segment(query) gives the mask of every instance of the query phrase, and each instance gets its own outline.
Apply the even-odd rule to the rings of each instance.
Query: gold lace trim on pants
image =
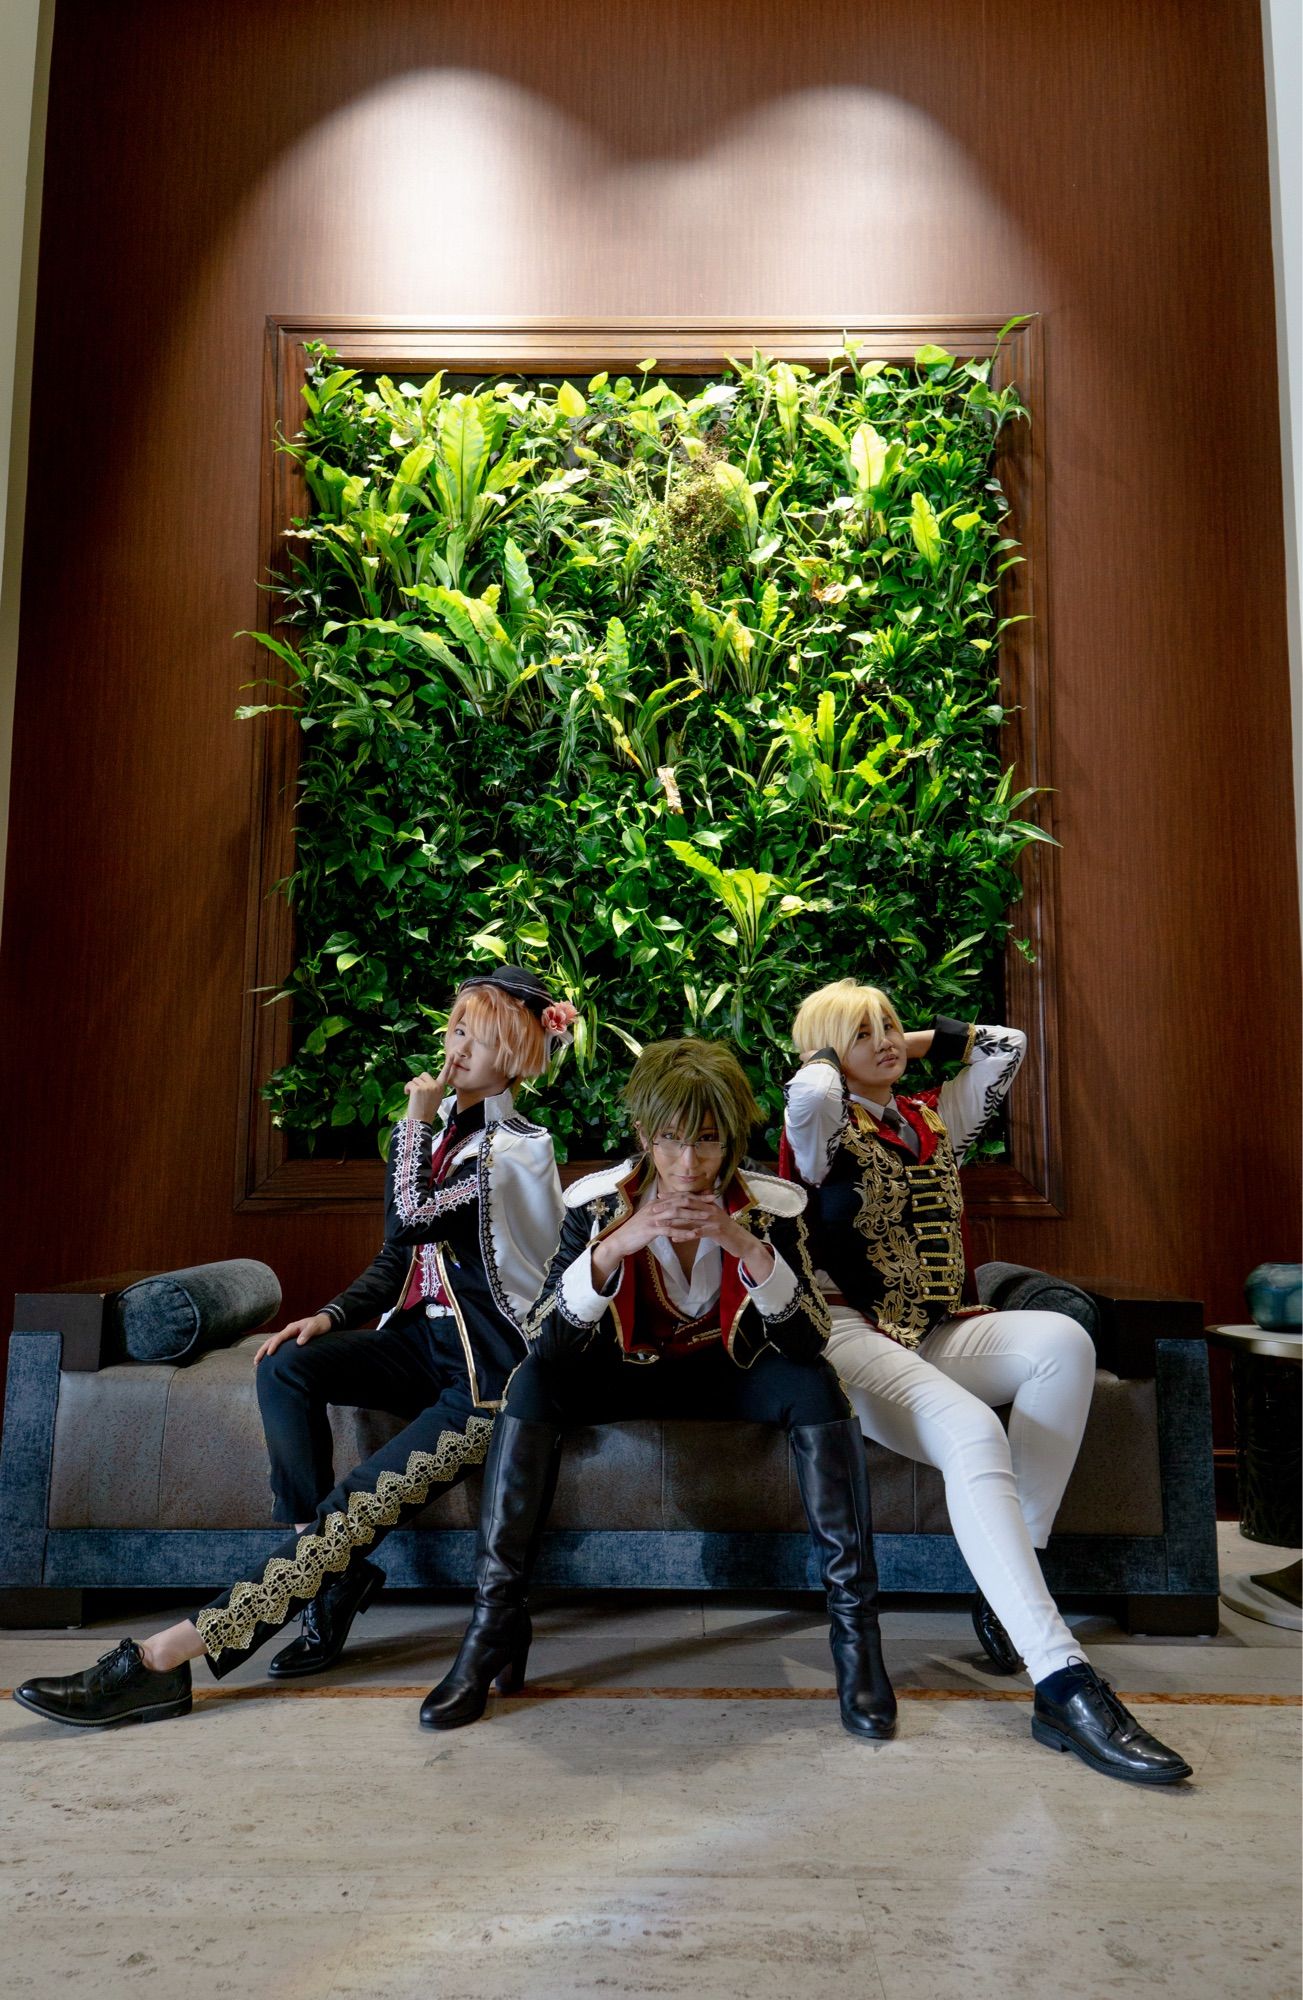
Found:
[[[423,1506],[433,1486],[450,1481],[465,1468],[484,1462],[492,1432],[493,1420],[472,1415],[464,1433],[448,1430],[440,1434],[433,1452],[412,1451],[404,1471],[382,1470],[373,1491],[360,1489],[350,1493],[346,1511],[332,1511],[319,1531],[307,1531],[298,1539],[293,1556],[271,1558],[258,1581],[238,1582],[225,1605],[201,1610],[195,1621],[208,1658],[216,1661],[225,1650],[243,1651],[249,1646],[260,1623],[275,1629],[287,1622],[293,1600],[308,1601],[316,1595],[328,1573],[343,1573],[354,1551],[370,1545],[378,1529],[394,1527],[404,1509]]]

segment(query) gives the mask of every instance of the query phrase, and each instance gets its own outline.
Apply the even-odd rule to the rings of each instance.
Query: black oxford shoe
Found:
[[[1131,1782],[1152,1785],[1177,1783],[1193,1775],[1187,1762],[1144,1729],[1111,1688],[1085,1660],[1074,1661],[1036,1685],[1031,1733],[1038,1742],[1062,1751],[1072,1751],[1097,1772]]]
[[[338,1660],[344,1649],[354,1618],[364,1611],[385,1584],[385,1573],[368,1561],[353,1563],[341,1577],[328,1579],[303,1609],[300,1636],[271,1660],[267,1671],[272,1678],[292,1678],[323,1672]]]
[[[99,1728],[130,1722],[151,1722],[189,1713],[192,1705],[191,1676],[188,1661],[169,1671],[155,1672],[147,1668],[138,1645],[128,1637],[87,1670],[72,1676],[31,1680],[12,1691],[15,1701],[43,1718],[72,1726]]]
[[[994,1671],[1003,1675],[1012,1675],[1022,1671],[1024,1663],[1014,1648],[1002,1623],[979,1588],[975,1593],[972,1606],[972,1620],[974,1631]]]

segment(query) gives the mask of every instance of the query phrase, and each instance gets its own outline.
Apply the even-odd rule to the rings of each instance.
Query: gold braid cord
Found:
[[[259,1580],[236,1584],[226,1604],[201,1611],[195,1621],[208,1658],[216,1661],[225,1650],[246,1650],[260,1623],[276,1629],[286,1621],[293,1600],[308,1601],[316,1595],[327,1573],[344,1571],[354,1550],[371,1544],[379,1527],[391,1528],[405,1509],[424,1505],[433,1485],[448,1482],[465,1467],[483,1463],[494,1426],[491,1419],[470,1416],[464,1433],[443,1431],[433,1452],[412,1451],[403,1472],[383,1470],[373,1491],[357,1490],[349,1495],[346,1512],[332,1511],[319,1532],[305,1532],[299,1539],[292,1557],[272,1557]]]
[[[854,1226],[866,1241],[869,1260],[885,1285],[875,1324],[906,1347],[915,1348],[936,1320],[938,1305],[951,1315],[961,1305],[964,1276],[964,1258],[960,1222],[963,1204],[957,1165],[943,1122],[925,1106],[924,1115],[938,1136],[936,1151],[926,1164],[903,1160],[897,1152],[849,1128],[843,1138],[861,1166],[861,1202]]]
[[[831,1330],[831,1319],[826,1300],[817,1283],[811,1260],[808,1231],[802,1218],[797,1219],[797,1240],[801,1266],[806,1281],[804,1293],[798,1284],[797,1299],[825,1343]]]

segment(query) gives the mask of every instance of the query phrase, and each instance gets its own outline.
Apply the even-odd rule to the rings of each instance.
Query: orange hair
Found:
[[[524,1078],[541,1076],[547,1069],[546,1035],[540,1020],[525,1004],[493,986],[477,986],[455,998],[448,1020],[448,1032],[463,1022],[473,1036],[493,1049],[495,1064],[514,1082]]]

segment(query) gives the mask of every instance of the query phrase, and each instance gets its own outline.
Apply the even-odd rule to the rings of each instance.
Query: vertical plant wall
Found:
[[[282,995],[295,1009],[295,1055],[266,1086],[276,1120],[307,1144],[374,1146],[403,1104],[402,1080],[435,1057],[448,994],[470,965],[509,957],[534,966],[581,1010],[575,1044],[549,1089],[546,1119],[571,1157],[598,1156],[618,1141],[620,1088],[632,1053],[649,1040],[691,1031],[735,1040],[776,1134],[794,1005],[812,985],[849,973],[889,986],[905,1019],[997,1011],[1003,949],[1019,893],[1015,859],[1040,834],[1001,752],[1000,574],[1020,558],[992,461],[1001,427],[1027,417],[1014,387],[992,388],[991,365],[925,347],[903,367],[862,357],[851,342],[824,372],[755,355],[708,382],[661,378],[650,358],[636,374],[587,380],[393,383],[312,358],[302,434],[282,446],[301,462],[313,508],[292,530],[275,631],[255,635],[279,663],[268,698],[240,711],[246,718],[289,706],[303,734],[292,876],[298,958]]]

